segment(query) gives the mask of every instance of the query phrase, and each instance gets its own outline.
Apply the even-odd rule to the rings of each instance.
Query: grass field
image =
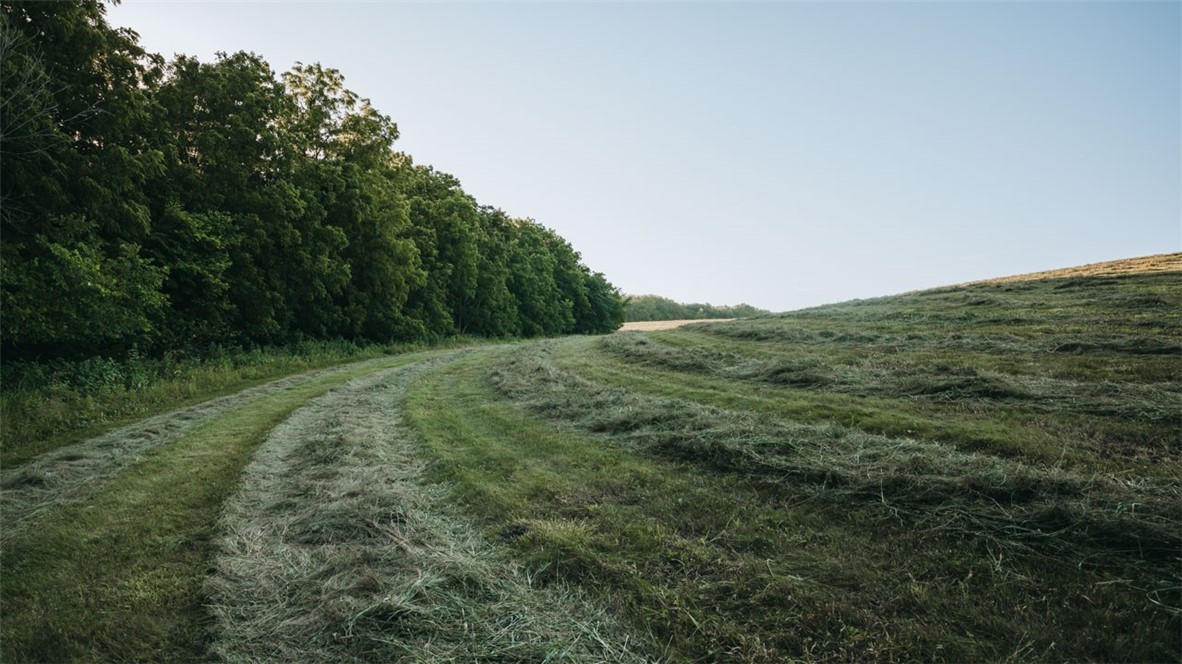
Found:
[[[1173,255],[1055,274],[958,286],[736,321],[389,356],[295,378],[229,402],[183,410],[4,467],[1,645],[4,661],[182,660],[271,661],[729,661],[1179,661],[1182,643],[1182,256]]]

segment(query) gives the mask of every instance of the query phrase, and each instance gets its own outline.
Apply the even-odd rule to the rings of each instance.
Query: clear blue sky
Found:
[[[401,4],[384,2],[152,3],[129,1],[108,11],[111,23],[136,29],[149,51],[212,59],[216,51],[254,50],[281,72],[300,60],[341,69],[349,86],[399,123],[399,149],[459,178],[476,200],[554,228],[581,252],[585,262],[630,294],[655,293],[683,301],[744,302],[778,310],[1090,262],[1182,250],[1182,6],[1179,2],[650,4]]]

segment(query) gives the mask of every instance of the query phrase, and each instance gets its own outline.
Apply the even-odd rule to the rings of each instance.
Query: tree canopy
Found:
[[[720,306],[698,303],[679,303],[671,299],[655,295],[638,295],[629,297],[626,307],[625,317],[628,322],[640,321],[690,320],[740,318],[769,314],[771,312],[746,304]]]
[[[129,351],[154,352],[219,343],[254,345],[334,338],[362,341],[416,340],[448,335],[526,336],[608,332],[624,321],[624,300],[617,289],[582,263],[579,254],[556,233],[529,219],[516,219],[472,199],[453,176],[419,164],[395,149],[398,125],[346,86],[342,72],[317,64],[299,64],[280,76],[256,53],[219,54],[212,63],[181,55],[170,61],[142,49],[134,32],[111,27],[98,0],[63,3],[0,1],[0,297],[3,331],[0,347],[6,358],[73,357]]]

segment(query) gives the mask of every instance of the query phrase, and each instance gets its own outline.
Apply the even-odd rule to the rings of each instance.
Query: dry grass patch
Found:
[[[1149,256],[1101,262],[1066,268],[1050,270],[985,280],[971,283],[1006,283],[1057,278],[1106,276],[1140,274],[1159,272],[1182,272],[1182,253],[1168,253]]]
[[[621,331],[655,331],[675,329],[687,325],[697,323],[712,323],[727,322],[735,319],[689,319],[687,320],[649,321],[641,321],[627,322],[622,325]]]

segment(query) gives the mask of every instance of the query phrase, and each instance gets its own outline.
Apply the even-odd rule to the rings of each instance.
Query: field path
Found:
[[[534,588],[526,571],[487,544],[468,520],[444,504],[447,489],[424,481],[425,464],[414,434],[401,424],[401,404],[406,388],[426,370],[480,350],[455,353],[365,375],[313,399],[273,429],[243,473],[240,491],[226,502],[221,521],[215,572],[205,586],[217,627],[212,650],[225,661],[481,661],[639,661],[601,632],[613,622],[577,591],[557,585]]]

